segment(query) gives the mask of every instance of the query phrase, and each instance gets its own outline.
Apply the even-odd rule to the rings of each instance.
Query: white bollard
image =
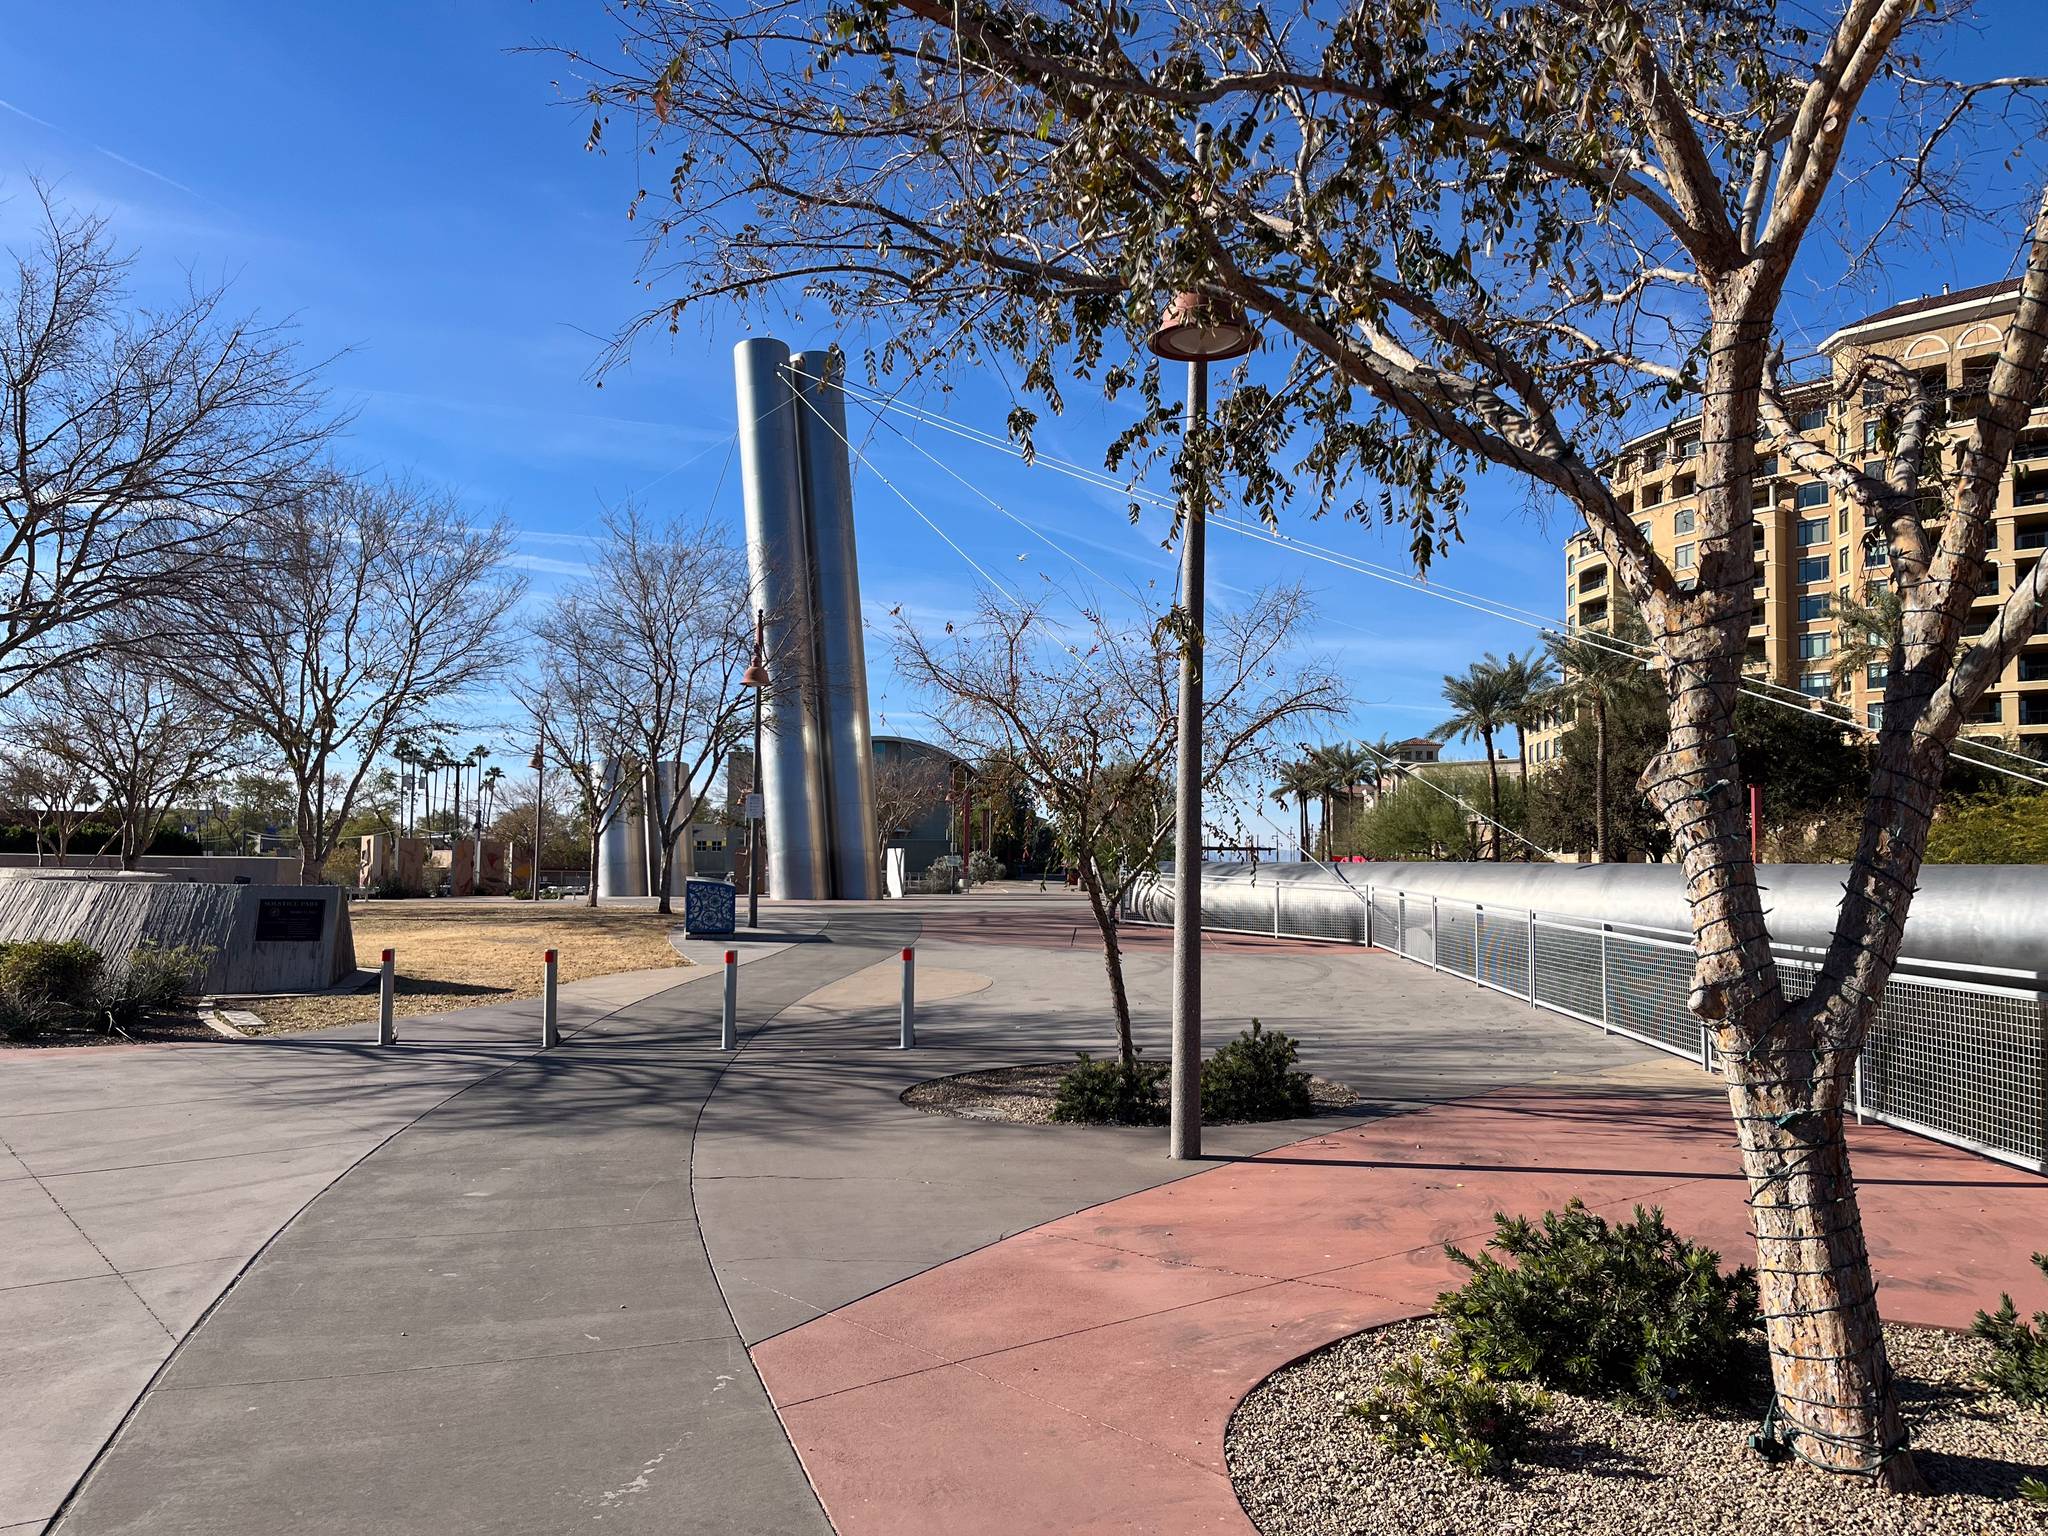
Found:
[[[737,1026],[736,1019],[737,997],[737,953],[733,949],[724,952],[724,992],[720,1044],[720,1049],[729,1051],[737,1048]]]
[[[914,948],[906,947],[900,952],[903,964],[899,1048],[910,1049],[916,1046],[915,1025]]]
[[[377,1043],[382,1046],[396,1044],[394,1014],[395,986],[395,958],[393,949],[382,950],[381,963],[379,1013]]]
[[[544,951],[544,985],[541,1047],[545,1049],[560,1045],[557,1002],[557,951],[551,948]]]

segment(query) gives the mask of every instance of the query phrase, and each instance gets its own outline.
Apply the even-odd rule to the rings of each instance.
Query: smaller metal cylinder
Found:
[[[915,973],[914,948],[906,947],[901,950],[902,966],[902,990],[900,1020],[899,1049],[913,1049],[916,1045],[915,1022]]]
[[[551,948],[544,951],[544,982],[541,1044],[543,1049],[551,1048],[560,1044],[557,1001],[557,951]]]
[[[724,954],[724,989],[721,1028],[720,1049],[729,1051],[737,1049],[737,1028],[736,1019],[737,997],[737,952],[728,949]]]
[[[377,1041],[379,1045],[395,1045],[395,961],[394,950],[387,948],[382,951],[380,978],[379,1014]]]

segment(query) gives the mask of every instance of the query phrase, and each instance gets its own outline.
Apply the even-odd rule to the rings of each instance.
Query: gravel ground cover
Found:
[[[581,907],[565,903],[511,904],[495,908],[421,901],[355,904],[350,914],[358,964],[374,969],[382,948],[394,948],[396,969],[395,1014],[408,1016],[541,996],[544,949],[557,948],[559,980],[565,983],[628,971],[687,966],[668,939],[681,922],[680,915]],[[278,997],[237,1003],[264,1020],[263,1033],[297,1032],[374,1019],[378,1000],[374,986],[359,992]]]
[[[930,1080],[911,1087],[900,1096],[903,1103],[924,1112],[974,1119],[1026,1124],[1049,1124],[1061,1077],[1074,1064],[1070,1061],[989,1069]],[[1311,1097],[1316,1114],[1339,1111],[1358,1103],[1358,1095],[1346,1085],[1317,1077],[1310,1077]],[[1160,1099],[1166,1102],[1163,1084]]]
[[[1889,1356],[1901,1380],[1918,1463],[1934,1491],[1930,1497],[1895,1498],[1797,1464],[1771,1467],[1744,1447],[1759,1412],[1656,1416],[1554,1391],[1529,1462],[1501,1480],[1465,1476],[1430,1454],[1405,1454],[1376,1444],[1369,1423],[1349,1408],[1382,1382],[1385,1370],[1438,1334],[1442,1324],[1426,1318],[1354,1335],[1268,1377],[1238,1406],[1227,1429],[1227,1460],[1237,1496],[1262,1536],[1483,1536],[1494,1532],[1778,1536],[1953,1536],[2048,1532],[2048,1511],[2018,1497],[2018,1481],[2048,1464],[2048,1411],[2024,1407],[1975,1386],[1989,1347],[1971,1337],[1930,1329],[1887,1327]]]

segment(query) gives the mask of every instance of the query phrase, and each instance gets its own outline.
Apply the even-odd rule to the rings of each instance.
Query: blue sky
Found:
[[[11,6],[0,78],[0,234],[17,239],[29,215],[27,175],[50,179],[65,200],[105,212],[139,260],[136,288],[145,299],[196,277],[230,282],[236,307],[295,318],[307,356],[333,358],[326,374],[336,402],[356,414],[343,454],[358,464],[417,474],[512,522],[538,599],[575,575],[585,534],[601,507],[633,494],[654,508],[740,515],[736,481],[725,469],[734,416],[729,347],[748,330],[729,314],[647,343],[598,390],[587,375],[605,340],[647,297],[636,286],[629,163],[584,152],[582,109],[559,104],[554,61],[511,51],[538,38],[600,40],[595,5],[451,0],[323,6],[101,1],[91,6]],[[1217,532],[1212,538],[1211,573],[1224,590],[1299,575],[1319,594],[1323,616],[1312,644],[1344,667],[1359,705],[1325,736],[1414,735],[1440,718],[1439,679],[1480,654],[1535,644],[1531,630]],[[1115,581],[1171,580],[1161,521],[1132,529],[1117,497],[925,430],[921,442]],[[1562,604],[1561,523],[1534,512],[1516,484],[1482,485],[1465,539],[1435,571],[1439,581],[1547,614]],[[870,472],[855,470],[865,603],[945,616],[969,607],[975,575]],[[886,431],[868,441],[872,461],[980,564],[1022,591],[1046,574],[1074,583],[1073,568]],[[1962,241],[1902,259],[1878,299],[2001,276],[2012,257],[2004,243]],[[1095,466],[1121,422],[1083,398],[1040,432],[1044,451]],[[1983,10],[2002,48],[1967,40],[1960,49],[2005,73],[2038,66],[2009,56],[2014,40],[2037,51],[2038,31],[1996,26],[2028,15],[2034,0],[2004,0]],[[923,397],[956,419],[999,431],[1010,400],[999,378],[962,377],[951,400]],[[1293,530],[1343,552],[1400,568],[1406,539],[1380,530],[1328,523]],[[917,709],[871,632],[870,661],[879,728],[916,733]],[[763,326],[800,347],[834,341],[830,327],[799,317]],[[1822,281],[1806,279],[1818,320],[1838,312]]]

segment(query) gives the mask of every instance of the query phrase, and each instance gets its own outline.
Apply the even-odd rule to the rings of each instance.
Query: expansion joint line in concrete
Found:
[[[722,1086],[728,1073],[759,1036],[801,1002],[805,992],[778,1008],[773,1014],[755,1024],[740,1038],[737,1047],[721,1065],[699,1101],[692,1119],[688,1144],[690,1220],[720,1305],[726,1315],[731,1337],[741,1343],[741,1351],[772,1414],[805,1478],[825,1523],[831,1523],[808,1467],[791,1439],[749,1348],[744,1341],[717,1263],[712,1260],[703,1230],[697,1195],[696,1143],[706,1110]],[[858,945],[882,950],[912,943],[922,934],[922,919],[905,914],[911,930],[895,945]],[[784,955],[803,952],[801,944],[764,958],[753,966],[757,969],[771,966]],[[829,940],[833,926],[829,920],[819,932]],[[801,1298],[789,1298],[808,1306]]]
[[[107,1272],[114,1276],[164,1333],[175,1341],[177,1335],[134,1286],[127,1276],[111,1260],[95,1240],[88,1234],[45,1181],[14,1150],[1,1134],[0,1149],[21,1165],[29,1178],[106,1267]]]
[[[61,1499],[43,1527],[44,1532],[56,1532],[87,1483],[134,1420],[143,1403],[159,1390],[159,1383],[179,1359],[185,1346],[232,1295],[241,1280],[274,1244],[316,1201],[400,1136],[461,1097],[532,1059],[539,1051],[537,1044],[431,1103],[366,1149],[300,1204],[258,1246],[180,1337],[165,1328],[175,1343]],[[686,983],[680,982],[644,998],[620,1005],[566,1033],[565,1037],[590,1031],[629,1008],[664,997]]]

